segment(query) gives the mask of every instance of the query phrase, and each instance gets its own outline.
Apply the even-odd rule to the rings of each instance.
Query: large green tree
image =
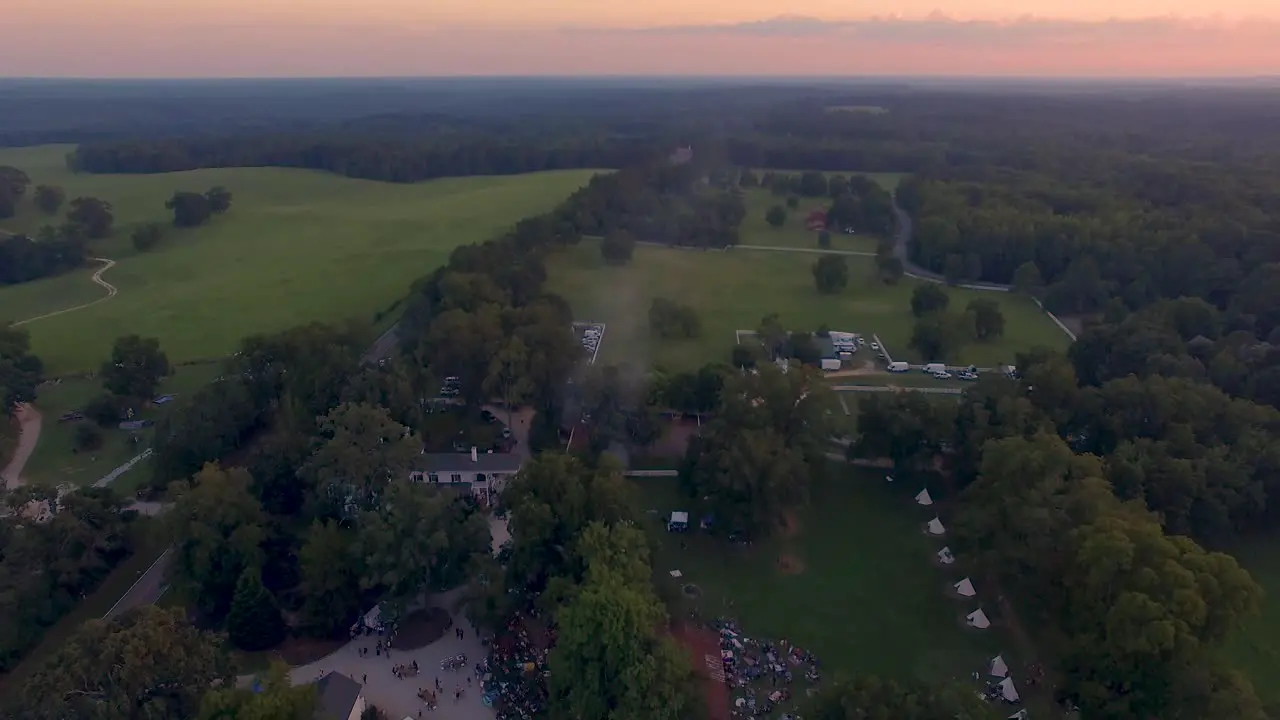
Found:
[[[689,716],[696,704],[695,679],[686,654],[669,638],[657,635],[657,629],[665,619],[661,606],[648,588],[628,581],[624,576],[606,569],[593,570],[572,600],[556,613],[557,643],[548,656],[550,709],[553,716],[606,720],[678,720]]]
[[[250,490],[252,478],[243,468],[223,469],[215,464],[209,464],[189,480],[175,483],[171,491],[176,500],[176,507],[167,517],[175,537],[171,571],[174,584],[189,597],[193,598],[198,608],[211,617],[221,618],[229,607],[238,581],[246,569],[259,569],[263,561],[262,544],[266,537],[267,516]]]
[[[110,203],[94,197],[78,197],[70,202],[70,209],[67,214],[67,218],[70,223],[82,229],[86,236],[91,239],[100,239],[108,236],[111,232],[114,221],[113,209]]]
[[[182,610],[142,606],[105,620],[88,620],[24,681],[17,704],[19,717],[35,720],[65,720],[69,718],[91,718],[97,720],[165,720],[197,717],[202,696],[216,683],[231,684],[231,661],[217,636],[198,630],[187,621]]]
[[[840,292],[847,286],[849,279],[848,265],[844,257],[839,255],[824,254],[816,260],[812,268],[812,273],[816,288],[821,294],[835,294]]]
[[[101,366],[100,372],[105,390],[117,396],[134,399],[148,399],[153,398],[161,380],[170,373],[170,365],[167,357],[160,347],[159,340],[155,338],[143,338],[137,335],[128,335],[118,338],[114,342],[110,359]]]
[[[337,407],[321,421],[318,447],[299,470],[299,475],[312,489],[315,506],[319,515],[347,518],[381,505],[382,496],[391,482],[407,481],[413,460],[421,453],[421,445],[408,429],[392,420],[385,409],[372,405],[347,403]]]
[[[309,634],[321,637],[340,637],[357,619],[361,611],[361,577],[363,564],[357,555],[355,531],[332,520],[314,523],[307,533],[299,554],[303,603],[299,611],[300,628]]]
[[[7,417],[17,404],[31,402],[36,398],[36,389],[43,380],[43,365],[39,358],[30,352],[30,339],[27,331],[20,328],[0,327],[0,417]]]
[[[241,650],[253,652],[267,649],[276,646],[284,639],[286,628],[276,599],[262,583],[258,567],[246,567],[239,578],[227,617],[227,630],[230,641]]]

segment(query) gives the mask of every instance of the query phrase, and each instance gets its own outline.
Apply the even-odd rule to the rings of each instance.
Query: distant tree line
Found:
[[[106,173],[161,173],[204,168],[274,166],[312,169],[358,178],[407,183],[445,177],[480,175],[505,175],[564,169],[625,167],[652,155],[658,149],[654,141],[604,138],[542,137],[513,141],[499,136],[471,135],[421,139],[352,133],[327,136],[247,135],[218,138],[177,138],[82,144],[68,156],[68,167],[77,172]]]

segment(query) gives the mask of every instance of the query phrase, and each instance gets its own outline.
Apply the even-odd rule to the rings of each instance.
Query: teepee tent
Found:
[[[1002,697],[1009,702],[1017,702],[1020,697],[1015,687],[1012,677],[1006,677],[998,684]]]
[[[1008,676],[1009,670],[1007,665],[1000,654],[991,660],[989,672],[990,675],[1002,678]]]
[[[985,629],[990,627],[990,621],[981,608],[980,608],[967,615],[967,625],[980,629]]]
[[[924,506],[929,506],[933,504],[933,501],[927,489],[924,489],[914,497],[918,504]]]
[[[930,521],[927,526],[929,534],[936,535],[941,535],[945,533],[945,529],[939,518],[936,517]]]
[[[1024,708],[1013,714],[1009,716],[1007,720],[1027,720],[1029,716],[1028,710]]]
[[[953,564],[955,560],[954,556],[948,547],[943,547],[937,554],[940,563],[947,565]]]
[[[958,594],[963,597],[975,597],[976,591],[970,579],[966,577],[953,585]]]

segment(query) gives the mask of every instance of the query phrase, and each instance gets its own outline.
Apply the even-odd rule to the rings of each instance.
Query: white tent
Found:
[[[953,585],[955,590],[961,597],[975,597],[976,591],[970,579],[966,577]]]
[[[998,684],[1002,697],[1007,701],[1012,703],[1018,701],[1020,697],[1015,687],[1012,677],[1006,677]]]
[[[980,629],[985,629],[990,627],[990,621],[981,608],[980,608],[967,615],[967,625]]]
[[[895,478],[891,475],[886,475],[885,478],[886,481],[891,483],[895,481]]]
[[[929,506],[933,504],[932,499],[927,489],[924,489],[914,497],[918,504],[924,506]]]
[[[927,527],[929,534],[936,535],[941,535],[945,533],[945,529],[939,518],[936,517],[928,523]]]
[[[1009,673],[1009,669],[1001,655],[997,655],[990,663],[989,674],[993,676],[1002,678],[1007,677]]]
[[[1028,710],[1024,708],[1020,710],[1012,715],[1008,717],[1008,720],[1026,720],[1029,716]]]
[[[673,578],[677,578],[677,579],[682,577],[682,571],[676,569],[669,571],[669,575]]]
[[[955,562],[954,556],[948,547],[944,547],[936,554],[942,564],[949,565]]]
[[[685,530],[688,528],[689,517],[688,512],[680,511],[674,511],[671,514],[668,524],[668,531]]]

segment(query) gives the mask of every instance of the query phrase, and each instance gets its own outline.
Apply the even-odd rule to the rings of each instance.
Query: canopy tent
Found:
[[[927,489],[924,489],[914,497],[918,505],[929,506],[933,504],[933,501]]]
[[[677,569],[669,571],[669,575],[673,578],[677,578],[677,579],[682,577],[682,571]]]
[[[989,674],[996,677],[1005,678],[1009,673],[1009,669],[1001,655],[998,655],[992,659],[989,670]]]
[[[1006,677],[997,685],[1003,698],[1007,701],[1012,703],[1018,701],[1020,697],[1018,693],[1011,677]]]
[[[689,516],[688,512],[676,511],[671,513],[667,528],[670,531],[685,530],[688,528]]]
[[[954,584],[955,591],[962,597],[975,597],[976,591],[970,579],[967,577]]]
[[[938,517],[936,517],[929,522],[927,527],[929,534],[936,535],[941,535],[945,533],[945,529],[942,523]]]
[[[956,561],[949,547],[943,547],[937,554],[940,563],[947,565],[953,564]]]
[[[985,629],[990,627],[990,621],[983,610],[980,608],[967,615],[967,625],[980,629]]]
[[[1029,716],[1028,710],[1024,708],[1011,715],[1008,718],[1008,720],[1027,720]]]

